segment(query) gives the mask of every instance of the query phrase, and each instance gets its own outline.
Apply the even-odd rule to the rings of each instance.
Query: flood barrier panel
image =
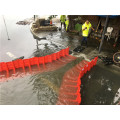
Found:
[[[27,59],[18,59],[14,61],[6,62],[0,62],[0,73],[2,72],[6,72],[6,76],[8,79],[9,75],[9,73],[12,69],[14,75],[16,73],[16,69],[21,68],[22,68],[24,73],[26,72],[25,69],[25,67],[28,67],[30,72],[32,71],[31,67],[34,65],[35,65],[39,68],[37,69],[40,70],[40,65],[44,65],[43,66],[48,63],[51,63],[55,61],[61,59],[59,58],[69,56],[69,47],[65,48],[67,49],[63,49],[55,53],[48,55],[40,57],[35,57]]]
[[[59,105],[80,105],[81,103],[81,98],[80,89],[81,83],[81,79],[87,71],[90,71],[92,67],[96,65],[98,57],[96,57],[89,62],[84,60],[78,64],[70,70],[67,72],[66,73],[63,78],[63,79],[59,92],[58,100],[56,104]],[[75,69],[77,74],[78,72],[78,76],[71,79],[70,77],[67,77],[67,75],[69,76],[71,75],[71,71],[74,71]]]
[[[84,60],[81,63],[83,64],[78,64],[71,70],[73,70],[74,72],[74,68],[78,74],[76,77],[76,75],[72,78],[67,78],[69,77],[64,78],[64,79],[60,88],[59,95],[57,103],[57,105],[79,105],[81,102],[80,85],[81,87],[81,79],[87,71],[90,71],[92,67],[96,65],[98,57],[96,57],[89,62]],[[21,68],[22,68],[23,72],[26,73],[25,68],[26,67],[28,67],[30,72],[32,72],[31,66],[36,65],[39,71],[41,69],[40,66],[40,65],[44,65],[43,66],[48,63],[51,63],[58,60],[62,57],[70,56],[69,55],[69,47],[65,49],[63,49],[55,53],[48,55],[40,57],[35,57],[27,59],[19,59],[14,61],[6,62],[1,62],[0,65],[0,72],[6,72],[6,76],[8,79],[10,71],[14,74],[16,73],[16,69]]]

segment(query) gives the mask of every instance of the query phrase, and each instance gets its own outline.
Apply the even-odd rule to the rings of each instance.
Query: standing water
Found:
[[[50,65],[47,66],[49,70],[41,73],[29,74],[25,76],[22,74],[19,75],[19,78],[11,78],[11,80],[5,82],[5,81],[0,83],[0,104],[21,104],[19,105],[25,104],[23,105],[29,104],[27,105],[37,104],[41,105],[56,104],[57,100],[60,86],[62,81],[62,78],[66,72],[81,61],[84,56],[86,57],[86,55],[83,55],[85,53],[78,53],[82,55],[78,55],[78,56],[82,56],[75,60],[73,60],[65,59],[58,62],[53,65],[48,64]],[[24,58],[29,58],[35,56],[42,56],[53,53],[60,50],[61,49],[66,47],[64,46],[70,46],[71,50],[79,45],[80,44],[79,40],[80,40],[79,36],[78,38],[73,35],[68,34],[63,31],[51,32],[43,32],[39,34],[39,37],[44,37],[44,35],[47,39],[39,42],[39,49],[37,49],[36,45],[36,41],[30,31],[29,25],[19,25],[15,24],[19,21],[23,20],[27,17],[4,16],[6,23],[10,39],[11,40],[8,40],[6,31],[4,23],[2,16],[0,16],[0,52],[0,62],[7,62],[19,57],[24,56]],[[99,62],[96,67],[95,67],[82,78],[81,92],[82,96],[82,102],[81,104],[117,104],[120,99],[120,75],[106,69],[105,70],[106,66],[100,65],[99,66]],[[89,50],[86,49],[87,53],[91,53],[89,52],[92,51],[92,48],[88,48]],[[77,53],[73,53],[74,56]],[[27,16],[30,17],[32,16]]]

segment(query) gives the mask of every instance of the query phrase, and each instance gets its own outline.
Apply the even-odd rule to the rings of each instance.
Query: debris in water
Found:
[[[28,24],[29,26],[30,23],[26,21],[20,21],[15,24],[22,25],[27,25]]]
[[[19,21],[15,24],[22,25],[28,25],[34,21],[34,19],[32,18],[28,18],[21,21]]]
[[[88,77],[90,80],[91,76],[91,75],[89,75]]]
[[[120,101],[120,88],[119,88],[114,98],[114,99],[113,103],[116,104],[118,104]]]
[[[108,91],[111,91],[111,88],[108,88]]]
[[[24,59],[24,56],[22,56],[18,58],[11,60],[14,61],[20,59]]]
[[[10,52],[5,53],[10,57],[16,59],[14,58],[18,58]]]
[[[109,65],[114,64],[113,58],[111,57],[106,57],[108,56],[104,57],[103,56],[101,57],[100,55],[99,57],[103,62],[105,65]]]

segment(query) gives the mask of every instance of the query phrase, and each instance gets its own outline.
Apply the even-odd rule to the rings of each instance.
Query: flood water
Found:
[[[21,74],[20,77],[16,78],[12,78],[8,81],[0,82],[0,104],[4,104],[4,105],[8,104],[15,105],[55,105],[58,97],[59,90],[62,80],[63,75],[70,69],[80,62],[83,58],[84,57],[80,57],[76,59],[68,58],[70,59],[63,59],[57,63],[55,61],[54,65],[49,64],[48,66],[49,70],[41,73],[30,74],[24,75]],[[35,56],[42,56],[53,53],[67,46],[70,46],[71,51],[72,50],[80,44],[80,38],[73,35],[68,34],[63,31],[51,32],[41,32],[43,33],[37,35],[39,35],[39,37],[46,37],[46,40],[39,41],[39,50],[38,50],[36,45],[36,41],[30,31],[29,26],[30,25],[17,25],[16,22],[20,21],[25,19],[26,17],[21,16],[17,17],[9,16],[4,16],[4,17],[6,21],[8,31],[10,38],[10,40],[8,40],[4,23],[2,16],[0,16],[0,52],[0,62],[5,62],[13,60],[15,58],[23,56],[26,58],[29,58]],[[104,105],[117,104],[120,99],[120,91],[119,93],[120,85],[120,74],[117,74],[111,71],[104,69],[107,66],[99,65],[99,62],[95,67],[82,78],[81,92],[82,96],[82,105]],[[71,54],[75,56],[76,53]],[[12,55],[8,54],[11,53]]]
[[[27,58],[31,56],[31,54],[35,48],[36,47],[36,43],[32,35],[33,34],[30,34],[29,26],[27,25],[23,26],[25,25],[18,25],[15,23],[21,20],[24,20],[24,18],[19,16],[20,17],[17,16],[13,18],[13,16],[4,16],[6,23],[10,40],[8,40],[8,39],[4,23],[3,18],[4,17],[0,16],[0,24],[1,28],[0,26],[1,31],[0,34],[1,32],[0,39],[0,56],[1,56],[0,60],[1,62],[4,61],[10,61],[15,58],[13,57],[11,57],[7,55],[7,53],[11,53],[13,55],[18,58],[18,57],[25,56],[25,58]]]
[[[107,105],[114,104],[119,101],[120,97],[120,94],[118,90],[119,90],[120,86],[120,76],[119,74],[111,73],[108,71],[104,69],[97,65],[98,66],[96,66],[82,78],[82,92],[81,90],[83,100],[82,103],[82,104],[87,105],[85,104],[90,105],[90,104],[97,105]],[[116,96],[115,94],[116,92]]]

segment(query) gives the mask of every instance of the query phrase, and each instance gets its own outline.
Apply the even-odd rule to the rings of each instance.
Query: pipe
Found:
[[[104,40],[105,34],[106,31],[109,18],[109,14],[108,16],[107,14],[105,24],[102,36],[102,38],[99,48],[99,52],[100,54],[101,50]]]
[[[8,39],[9,41],[10,39],[8,32],[7,27],[4,16],[3,17],[3,18],[5,26]]]

